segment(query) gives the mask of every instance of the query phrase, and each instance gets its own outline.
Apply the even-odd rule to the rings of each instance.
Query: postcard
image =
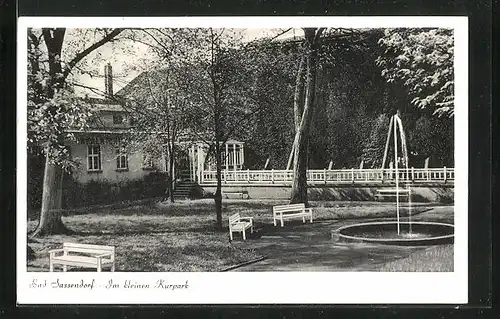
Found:
[[[230,17],[22,17],[18,19],[17,130],[17,293],[19,304],[461,304],[468,301],[468,144],[468,19],[460,16]]]

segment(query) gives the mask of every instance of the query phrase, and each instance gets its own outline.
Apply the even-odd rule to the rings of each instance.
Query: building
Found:
[[[167,153],[151,152],[148,148],[137,146],[138,143],[129,143],[130,133],[134,126],[134,115],[133,110],[127,108],[124,97],[130,96],[141,83],[144,73],[140,75],[115,94],[113,90],[113,81],[112,66],[108,63],[105,67],[105,98],[86,98],[87,103],[91,105],[94,115],[88,130],[71,130],[77,141],[68,144],[73,161],[78,164],[77,169],[73,170],[73,177],[80,183],[103,180],[110,182],[117,182],[142,179],[152,172],[167,172]],[[204,143],[192,140],[187,137],[178,143],[182,146],[176,155],[174,170],[176,179],[183,179],[199,183],[203,170],[215,170],[214,162],[207,155],[208,149]],[[223,169],[235,171],[243,169],[244,161],[244,143],[236,140],[228,140],[225,145],[223,153]],[[159,149],[153,145],[153,149]]]
[[[151,157],[146,150],[128,145],[127,138],[130,130],[133,126],[133,121],[130,112],[113,98],[112,68],[109,63],[105,68],[105,90],[106,96],[102,98],[85,98],[86,102],[90,104],[94,115],[87,130],[69,130],[75,137],[75,141],[69,144],[71,157],[77,164],[77,168],[71,173],[77,182],[84,183],[94,180],[105,180],[111,182],[119,182],[125,180],[135,180],[143,178],[153,171],[165,172],[164,159]]]

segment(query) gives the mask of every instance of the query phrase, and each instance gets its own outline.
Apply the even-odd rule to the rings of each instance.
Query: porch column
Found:
[[[190,177],[191,179],[192,163],[192,149],[190,146],[188,149],[188,153],[189,171]]]
[[[190,157],[191,166],[190,164],[191,169],[190,176],[191,176],[191,180],[194,181],[195,179],[195,169],[196,165],[195,158],[195,147],[196,146],[192,145],[191,150],[191,159]]]
[[[244,144],[241,144],[240,147],[240,156],[242,157],[240,157],[242,169],[243,169],[244,161]]]
[[[229,144],[225,143],[225,155],[224,157],[226,165],[225,164],[225,168],[227,172],[229,170],[228,155],[229,155],[228,150],[229,150],[228,145]]]
[[[198,182],[202,181],[201,180],[201,177],[203,169],[203,164],[201,160],[201,153],[200,146],[201,145],[197,144],[197,164],[198,169],[197,172],[198,178]]]
[[[233,169],[236,173],[236,161],[237,157],[236,152],[236,144],[233,144]]]

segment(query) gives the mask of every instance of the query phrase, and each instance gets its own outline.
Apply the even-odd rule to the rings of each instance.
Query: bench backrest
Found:
[[[283,205],[275,206],[273,207],[273,211],[275,212],[292,211],[303,210],[305,209],[305,205],[304,203],[300,203],[298,204]]]
[[[240,220],[240,213],[236,213],[230,216],[229,217],[229,224],[231,224]]]
[[[378,189],[375,191],[379,194],[387,193],[388,194],[392,194],[401,193],[399,194],[410,193],[411,191],[412,190],[401,188],[403,189],[397,189],[399,190],[393,189]]]
[[[115,252],[115,247],[113,246],[95,245],[88,244],[68,243],[63,243],[63,249],[73,252],[85,253],[90,254],[97,254],[112,253],[113,257]]]

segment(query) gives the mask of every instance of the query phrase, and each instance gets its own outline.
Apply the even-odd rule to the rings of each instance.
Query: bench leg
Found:
[[[111,272],[114,272],[115,270],[115,262],[113,261],[111,268]]]
[[[54,266],[52,260],[50,260],[49,263],[49,272],[53,272],[54,268]]]
[[[63,265],[63,272],[67,272],[67,265]]]
[[[310,218],[310,223],[314,222],[313,221],[313,218],[311,213]]]
[[[233,238],[233,235],[231,229],[229,233],[230,235],[230,239],[232,242]]]
[[[245,230],[242,231],[243,235],[243,240],[246,240],[246,237]]]
[[[253,230],[254,230],[253,226],[251,226],[251,234],[253,234]]]
[[[273,221],[275,228],[277,226],[276,219],[275,217],[273,220]]]
[[[305,223],[305,216],[303,216],[303,223]]]
[[[97,262],[97,272],[102,272],[102,263],[100,259],[98,259]]]
[[[281,223],[281,227],[284,227],[284,222],[282,217],[280,221]]]

